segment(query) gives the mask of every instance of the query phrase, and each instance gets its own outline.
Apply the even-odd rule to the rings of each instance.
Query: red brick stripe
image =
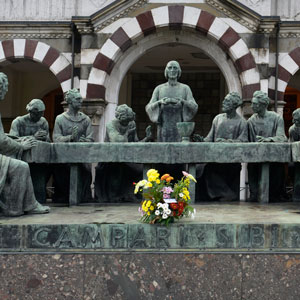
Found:
[[[56,76],[60,83],[61,83],[71,78],[71,71],[72,67],[73,66],[69,65],[57,74],[56,75]]]
[[[50,67],[59,56],[60,55],[58,51],[55,49],[51,47],[50,48],[47,53],[45,57],[42,62],[44,64]]]
[[[169,15],[169,24],[170,28],[180,28],[182,25],[183,21],[184,7],[182,6],[170,6],[168,7]]]
[[[260,90],[260,83],[255,83],[257,84],[253,84],[247,85],[242,87],[242,98],[246,98],[247,99],[252,98],[254,92],[258,90]]]
[[[112,70],[114,65],[114,61],[110,59],[101,53],[99,53],[96,58],[93,64],[93,68],[94,67],[100,70],[104,71],[108,74],[110,74]]]
[[[274,100],[275,98],[275,90],[273,89],[268,89],[268,95],[270,99]],[[282,92],[278,91],[277,94],[277,98],[279,101],[283,101],[284,99],[284,92]]]
[[[288,82],[292,76],[293,75],[280,65],[278,67],[278,78],[286,82]]]
[[[229,27],[223,35],[218,42],[218,43],[224,51],[228,51],[230,47],[236,43],[240,38],[240,37],[233,29]]]
[[[201,11],[196,27],[196,29],[206,34],[211,26],[215,18],[214,16],[209,13],[205,11]]]
[[[113,35],[112,35],[110,39],[117,45],[119,46],[122,52],[124,52],[132,45],[132,41],[131,40],[123,29],[123,28],[120,27],[117,31],[115,31]]]
[[[249,51],[249,53],[245,55],[237,60],[235,62],[236,67],[239,73],[241,73],[247,70],[252,69],[256,67],[256,64],[253,57],[251,53]]]
[[[143,32],[144,36],[145,36],[155,31],[156,29],[151,11],[150,11],[143,13],[137,16],[136,18]]]
[[[300,47],[299,47],[295,49],[289,53],[290,57],[298,64],[299,67],[300,65]]]
[[[25,52],[24,57],[26,58],[30,58],[32,59],[34,55],[38,42],[39,41],[33,40],[26,40],[25,45]]]
[[[6,58],[10,58],[15,56],[14,53],[14,47],[13,40],[6,40],[2,42],[3,50]]]
[[[92,84],[88,84],[87,87],[87,98],[100,98],[105,99],[105,94],[106,88],[102,85]]]

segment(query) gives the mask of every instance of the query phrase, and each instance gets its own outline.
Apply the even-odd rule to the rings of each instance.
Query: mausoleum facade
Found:
[[[300,55],[299,40],[300,30],[299,21],[300,5],[293,1],[249,0],[201,0],[195,1],[179,0],[123,0],[119,1],[89,0],[50,0],[46,1],[33,0],[29,1],[2,1],[0,29],[0,70],[8,75],[10,84],[9,92],[7,96],[10,100],[1,105],[2,119],[7,132],[11,122],[17,115],[24,114],[25,103],[34,98],[42,98],[46,104],[45,117],[48,119],[51,131],[56,116],[62,112],[63,93],[74,87],[79,89],[84,100],[83,110],[91,117],[96,141],[103,141],[105,133],[105,125],[114,118],[114,112],[117,105],[124,104],[131,106],[136,113],[137,132],[141,137],[150,121],[145,112],[145,105],[149,102],[154,87],[165,81],[162,71],[169,60],[178,60],[184,72],[180,81],[189,85],[199,108],[195,117],[197,134],[207,135],[213,118],[220,112],[222,100],[227,93],[236,91],[242,96],[244,104],[240,112],[247,117],[251,114],[250,101],[254,91],[259,90],[267,92],[271,100],[272,108],[284,116],[286,128],[290,127],[292,117],[291,112],[300,105],[300,84],[299,77]]]

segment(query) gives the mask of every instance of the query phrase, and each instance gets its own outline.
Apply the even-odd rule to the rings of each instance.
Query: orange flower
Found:
[[[170,176],[170,177],[167,178],[166,181],[169,182],[174,179],[174,178]]]
[[[161,178],[161,180],[166,180],[169,176],[170,178],[170,174],[164,174]]]

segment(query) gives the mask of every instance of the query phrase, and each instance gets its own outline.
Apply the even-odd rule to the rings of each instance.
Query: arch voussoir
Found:
[[[202,33],[212,40],[224,50],[231,58],[237,69],[242,85],[243,97],[246,98],[252,97],[253,91],[260,89],[260,76],[254,59],[246,44],[238,34],[225,22],[206,11],[188,6],[177,5],[175,6],[162,6],[143,13],[135,17],[117,29],[101,48],[93,64],[91,72],[88,80],[87,91],[87,98],[105,98],[106,85],[112,70],[117,61],[137,40],[155,32],[160,28],[166,27],[179,29],[185,27],[192,28]],[[95,77],[96,70],[101,70],[103,73],[98,83]]]
[[[278,63],[278,70],[277,93],[277,98],[280,102],[284,100],[284,93],[289,81],[294,74],[300,69],[300,47],[297,47],[291,51],[287,54],[281,57]],[[271,99],[275,99],[275,80],[276,82],[275,74],[274,74],[270,77],[269,82],[269,87],[268,94]]]
[[[7,61],[16,58],[23,58],[39,62],[48,67],[51,72],[56,76],[61,85],[63,92],[66,92],[71,86],[71,64],[63,54],[62,54],[56,49],[45,43],[38,41],[34,40],[22,39],[14,39],[12,40],[5,40],[0,42],[0,62]]]

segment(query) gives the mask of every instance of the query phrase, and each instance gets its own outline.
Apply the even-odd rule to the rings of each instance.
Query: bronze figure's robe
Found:
[[[199,180],[198,190],[197,192],[198,196],[202,201],[211,200],[230,200],[234,201],[239,200],[240,184],[240,177],[241,163],[226,164],[210,163],[205,165],[202,180]],[[248,140],[247,123],[245,119],[238,114],[233,118],[228,118],[226,113],[223,113],[216,116],[213,121],[210,131],[204,141],[207,142],[217,142],[218,138],[229,140],[236,142],[247,142]]]
[[[1,118],[0,115],[0,188],[0,207],[5,215],[14,216],[18,216],[24,214],[24,212],[33,210],[38,204],[35,198],[28,164],[20,160],[9,157],[10,156],[21,156],[22,150],[21,144],[6,136],[3,129]]]
[[[187,85],[177,82],[175,86],[165,83],[160,85],[155,88],[151,99],[146,107],[146,111],[149,117],[152,122],[157,124],[157,142],[181,142],[176,125],[177,122],[189,121],[193,118],[197,111],[198,107],[196,102],[193,97],[191,90]],[[165,105],[157,103],[157,101],[165,97],[170,98],[179,98],[184,100],[182,103],[172,104]]]

